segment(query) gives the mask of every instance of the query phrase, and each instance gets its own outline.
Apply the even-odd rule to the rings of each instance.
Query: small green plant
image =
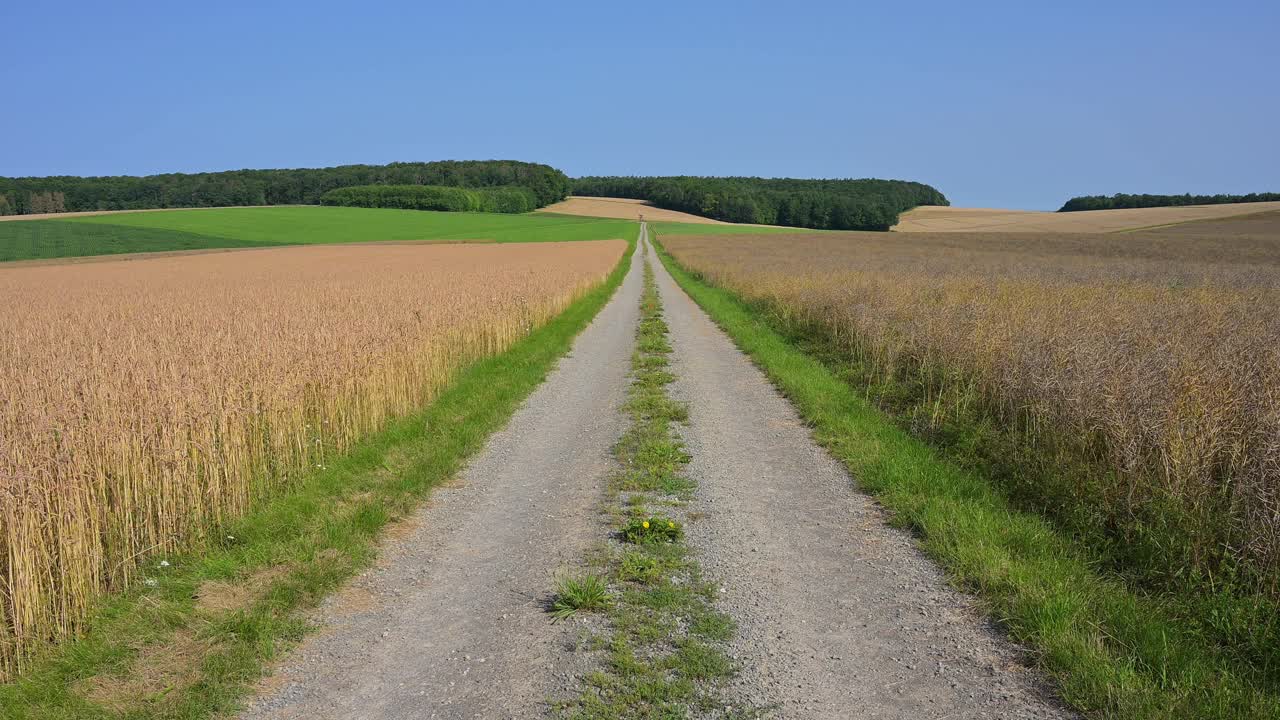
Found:
[[[648,585],[658,582],[663,576],[663,567],[660,560],[652,556],[639,552],[632,551],[623,555],[618,575],[624,580],[635,582]]]
[[[602,577],[591,573],[580,577],[565,577],[558,582],[556,595],[551,608],[552,617],[556,620],[563,620],[580,611],[588,612],[602,610],[608,607],[611,601],[606,580]]]
[[[654,516],[647,518],[635,518],[622,528],[623,539],[627,542],[635,544],[668,543],[680,540],[683,536],[682,526],[669,518],[658,516]]]

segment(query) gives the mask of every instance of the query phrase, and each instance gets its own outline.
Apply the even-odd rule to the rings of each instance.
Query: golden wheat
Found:
[[[31,652],[49,640],[72,635],[99,594],[129,584],[144,557],[194,546],[215,524],[244,512],[256,498],[287,483],[291,474],[323,464],[384,423],[429,402],[460,366],[506,348],[606,277],[626,245],[625,242],[446,246],[399,245],[289,248],[123,262],[0,269],[0,304],[9,309],[0,320],[0,643],[0,675],[19,669]]]
[[[1163,578],[1195,573],[1215,577],[1225,562],[1248,571],[1252,589],[1280,593],[1280,238],[1280,233],[1200,236],[1180,231],[1119,236],[873,234],[666,237],[660,239],[680,263],[758,303],[788,327],[821,335],[861,365],[873,384],[904,380],[923,393],[910,421],[925,433],[941,428],[951,418],[980,416],[1031,442],[1065,439],[1103,469],[1095,485],[1066,489],[1085,512],[1122,531],[1122,543],[1148,542],[1164,559]]]

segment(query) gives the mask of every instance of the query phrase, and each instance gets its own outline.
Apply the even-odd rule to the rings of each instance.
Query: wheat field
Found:
[[[291,478],[325,464],[372,431],[430,401],[462,365],[503,350],[607,277],[627,245],[623,241],[505,245],[394,245],[285,248],[120,262],[0,268],[0,305],[15,309],[0,319],[0,676],[20,669],[33,650],[50,640],[71,636],[101,593],[130,585],[144,559],[197,546],[219,522],[240,514],[260,497],[287,488]]]
[[[1241,222],[1116,236],[1032,234],[823,234],[661,237],[661,242],[682,265],[756,303],[780,325],[837,348],[847,367],[856,365],[874,400],[892,405],[904,392],[911,397],[911,427],[928,436],[962,423],[969,429],[996,428],[1022,444],[1042,449],[1049,473],[1062,487],[1009,487],[1053,512],[1070,512],[1108,533],[1120,552],[1139,559],[1148,580],[1177,584],[1193,576],[1217,587],[1225,579],[1245,591],[1280,596],[1280,231],[1279,216]],[[1098,469],[1085,483],[1073,484],[1064,469],[1079,459]]]

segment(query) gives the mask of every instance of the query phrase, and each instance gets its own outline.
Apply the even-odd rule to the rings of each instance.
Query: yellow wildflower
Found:
[[[642,526],[643,528],[647,529],[650,527],[650,523],[647,521],[643,521]]]
[[[668,523],[669,528],[675,528],[675,526],[674,522],[670,521]]]

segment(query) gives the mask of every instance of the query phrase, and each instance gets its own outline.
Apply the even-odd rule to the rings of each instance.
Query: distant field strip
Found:
[[[244,513],[257,498],[275,493],[306,468],[322,467],[370,432],[430,401],[461,366],[504,350],[604,280],[628,245],[621,241],[511,245],[390,245],[261,249],[248,264],[240,253],[158,258],[130,262],[0,268],[0,304],[25,311],[0,316],[0,536],[0,674],[12,672],[47,641],[73,635],[97,595],[135,582],[140,560],[200,544],[209,528]]]
[[[646,221],[665,222],[676,222],[712,225],[733,225],[722,221],[678,211],[659,208],[646,201],[632,199],[616,198],[584,197],[574,196],[543,208],[537,212],[569,215],[637,220],[641,214]]]
[[[289,206],[283,207],[201,209],[166,212],[144,212],[86,216],[63,219],[0,223],[0,261],[42,259],[144,252],[378,241],[439,240],[490,240],[496,242],[534,242],[629,238],[635,234],[635,223],[622,220],[527,214],[464,213],[337,207]]]
[[[1201,220],[1226,218],[1280,209],[1280,201],[1255,203],[1085,211],[1065,213],[952,207],[919,207],[902,214],[898,224],[891,229],[897,232],[1049,232],[1072,233],[1108,233]]]

